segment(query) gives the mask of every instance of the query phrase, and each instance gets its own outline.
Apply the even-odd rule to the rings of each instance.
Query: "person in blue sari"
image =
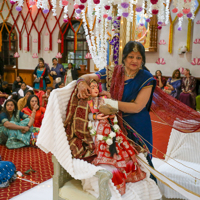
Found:
[[[16,173],[15,175],[16,169],[15,165],[12,162],[8,161],[2,161],[1,154],[0,156],[0,189],[3,188],[8,187],[9,185],[9,183],[13,182],[16,178]]]
[[[152,135],[152,127],[149,112],[151,104],[154,89],[156,85],[156,81],[153,77],[153,75],[149,72],[145,66],[145,50],[144,46],[140,43],[135,41],[129,41],[125,46],[123,50],[123,56],[122,61],[123,65],[115,66],[112,78],[111,86],[110,90],[112,99],[106,99],[105,103],[120,111],[123,121],[125,120],[124,127],[128,137],[144,148],[148,150],[148,155],[147,159],[151,165],[152,144],[153,140]],[[88,84],[92,78],[98,82],[102,79],[106,79],[108,71],[105,68],[93,74],[84,75],[79,78],[77,82],[78,86],[78,98],[88,98],[91,92]]]
[[[0,144],[6,144],[7,148],[11,149],[18,148],[30,145],[31,135],[33,131],[33,126],[32,126],[34,122],[36,110],[38,107],[38,105],[35,105],[31,117],[30,117],[17,109],[17,103],[12,99],[10,99],[5,102],[4,106],[3,111],[0,115]]]
[[[167,81],[166,87],[164,87],[164,91],[168,94],[169,94],[175,98],[178,99],[181,92],[181,85],[182,83],[180,75],[180,71],[178,69],[174,70],[174,71],[172,75],[172,78],[169,78]]]

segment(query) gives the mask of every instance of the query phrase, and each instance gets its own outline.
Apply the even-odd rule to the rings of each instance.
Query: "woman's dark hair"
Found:
[[[174,70],[174,71],[172,75],[172,78],[175,78],[175,75],[178,71],[179,73],[179,75],[178,80],[180,77],[180,73],[179,69],[178,69]]]
[[[187,68],[184,69],[189,72],[189,75],[191,75],[190,70]]]
[[[13,99],[9,99],[5,101],[7,102],[4,103],[3,111],[7,116],[7,117],[9,120],[10,122],[11,119],[9,114],[7,110],[6,111],[6,107],[7,103],[12,102],[13,102],[14,106],[13,114],[15,118],[16,117],[18,109],[16,101]]]
[[[43,58],[39,58],[39,62],[43,62],[44,65],[44,59]]]
[[[40,104],[38,96],[34,95],[30,95],[27,101],[27,102],[26,106],[31,110],[32,110],[31,107],[30,102],[33,97],[36,97],[38,101],[38,107],[39,105],[38,111],[40,107]]]
[[[54,57],[52,60],[53,63],[53,60],[57,60],[58,59]]]
[[[58,86],[62,85],[64,82],[62,81],[58,83]]]
[[[2,87],[4,85],[8,85],[8,82],[7,81],[3,81],[2,83]]]
[[[53,88],[51,87],[47,87],[46,90],[51,90],[52,92]]]
[[[22,82],[21,85],[23,84],[27,85],[26,84],[25,82]]]
[[[23,82],[23,80],[21,76],[16,76],[20,78],[20,82]]]
[[[19,99],[17,92],[13,92],[11,98],[12,99],[16,101],[17,103],[18,101],[18,97]]]
[[[25,96],[28,92],[32,94],[30,95],[34,95],[34,94],[33,90],[28,90],[25,92]]]
[[[143,45],[139,42],[133,41],[129,41],[125,46],[123,50],[123,55],[122,62],[124,65],[124,58],[125,60],[129,53],[130,53],[135,50],[133,49],[136,48],[140,54],[141,54],[143,63],[142,64],[142,68],[149,71],[145,66],[146,60],[145,53],[145,49]]]
[[[156,70],[155,75],[157,78],[157,72],[159,71],[161,74],[162,77],[162,73],[161,70]]]

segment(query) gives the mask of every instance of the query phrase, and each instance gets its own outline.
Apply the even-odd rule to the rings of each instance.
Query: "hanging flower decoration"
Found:
[[[100,0],[93,0],[94,4],[99,4],[100,2]]]
[[[125,9],[129,7],[129,3],[125,2],[121,3],[122,8],[123,8]]]
[[[82,10],[78,9],[77,8],[76,13],[80,14],[82,12],[80,11]]]
[[[10,1],[10,2],[13,6],[16,2],[12,0],[10,0]]]
[[[108,16],[108,14],[103,14],[103,18],[107,18]]]
[[[19,13],[22,9],[22,7],[21,6],[17,6],[16,9]]]
[[[107,20],[108,18],[108,20],[112,20],[112,16],[108,16]]]
[[[34,5],[36,4],[35,0],[29,0],[29,5],[33,6]]]
[[[123,17],[127,18],[129,14],[128,12],[123,12],[122,15]]]
[[[15,58],[19,58],[20,56],[18,52],[17,51],[14,55]]]
[[[79,5],[78,4],[74,4],[73,8],[74,6],[74,9],[78,9],[79,7]]]
[[[62,0],[62,4],[63,6],[67,6],[69,2],[66,0]]]
[[[45,14],[46,14],[50,11],[48,9],[44,9],[43,12]]]
[[[56,58],[62,58],[62,55],[59,51],[56,56]]]
[[[57,41],[57,43],[61,43],[62,42],[59,38]]]
[[[92,59],[92,57],[90,53],[88,52],[85,56],[86,59]]]
[[[147,18],[146,21],[148,23],[152,20],[149,18]]]
[[[37,53],[33,53],[32,58],[38,58],[38,57]]]
[[[79,9],[82,10],[86,7],[82,4],[80,6],[79,4]]]
[[[157,4],[158,0],[151,0],[149,1],[153,4]]]
[[[177,13],[179,11],[177,10],[179,9],[176,8],[172,9],[173,14],[174,13]]]
[[[64,23],[68,23],[69,20],[67,19],[63,19]]]
[[[154,9],[152,10],[152,14],[157,15],[159,11],[160,10]]]
[[[136,7],[135,11],[136,9],[136,12],[140,12],[144,9],[143,8],[139,6],[140,7]]]
[[[86,0],[80,0],[81,3],[86,3],[88,1]]]
[[[103,7],[107,10],[110,10],[110,5],[106,5]]]

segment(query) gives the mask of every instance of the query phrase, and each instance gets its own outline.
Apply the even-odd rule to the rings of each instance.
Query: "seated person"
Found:
[[[164,91],[168,94],[169,94],[175,98],[178,99],[181,92],[181,83],[180,72],[177,68],[176,71],[175,69],[172,75],[172,78],[169,78],[167,81],[167,83],[165,87],[164,86]]]
[[[65,83],[61,81],[62,82],[60,82],[57,84],[57,88],[62,88],[66,85],[63,84]]]
[[[36,111],[38,108],[37,104],[34,107],[30,119],[29,116],[23,113],[17,109],[17,103],[12,99],[10,99],[5,102],[4,106],[3,111],[0,115],[0,134],[5,136],[4,139],[6,136],[6,140],[2,141],[1,142],[0,140],[1,144],[6,143],[7,148],[11,149],[16,148],[18,148],[30,145],[31,135],[33,128],[32,126],[34,121]]]
[[[87,160],[89,157],[91,162],[95,165],[101,165],[105,168],[113,173],[113,177],[112,180],[114,184],[118,189],[121,195],[125,194],[126,184],[124,183],[131,182],[136,182],[142,180],[146,177],[146,173],[140,169],[140,165],[137,160],[136,156],[139,152],[136,150],[141,150],[139,146],[134,145],[134,142],[130,140],[125,136],[120,128],[117,124],[117,118],[113,115],[105,115],[101,113],[96,110],[99,106],[99,110],[103,111],[108,108],[103,108],[101,104],[105,98],[97,98],[99,94],[99,90],[98,85],[96,81],[92,80],[90,84],[91,92],[91,97],[94,98],[92,102],[87,99],[80,99],[78,100],[77,96],[73,95],[71,100],[72,106],[68,106],[73,110],[68,110],[67,118],[65,122],[66,126],[66,131],[70,146],[73,157],[82,159]],[[85,116],[88,116],[88,119],[93,121],[88,123],[88,128],[91,130],[88,130],[86,124]],[[73,124],[73,135],[71,127]],[[88,109],[88,104],[90,105],[90,109]],[[98,114],[91,113],[92,111]]]
[[[1,158],[1,154],[0,157],[0,189],[3,188],[5,188],[9,186],[11,182],[13,182],[16,178],[16,168],[14,164],[12,162],[8,161],[3,161]]]
[[[40,128],[42,123],[42,120],[44,116],[44,114],[46,110],[45,108],[40,106],[40,104],[38,96],[34,95],[33,95],[29,96],[29,97],[27,101],[27,105],[26,107],[22,109],[22,112],[26,114],[27,115],[31,116],[34,111],[35,106],[38,105],[35,116],[33,126],[36,127]]]
[[[43,94],[42,99],[42,105],[41,106],[45,108],[46,108],[48,102],[48,98],[49,98],[51,91],[52,93],[53,88],[51,87],[47,87],[46,92],[47,93]]]
[[[195,109],[196,93],[196,81],[195,77],[191,76],[190,70],[188,69],[184,69],[184,73],[185,77],[182,79],[182,83],[181,87],[182,91],[179,98],[180,101],[192,108]]]
[[[22,109],[26,106],[28,98],[30,95],[34,95],[34,94],[33,90],[28,90],[27,92],[26,90],[25,96],[23,98],[19,99],[17,104],[18,106],[18,110],[22,111]]]
[[[9,88],[8,87],[8,83],[9,82],[5,81],[1,83],[3,84],[2,85],[0,89],[0,104],[1,106],[4,102],[9,96],[10,94],[11,96],[11,92]]]
[[[23,83],[23,80],[21,76],[17,76],[16,80],[13,82],[12,87],[12,92],[19,92],[17,91],[21,88],[21,84]]]
[[[18,92],[19,98],[23,98],[28,90],[33,90],[33,88],[27,85],[25,85],[27,84],[23,82],[21,85],[21,87]]]
[[[159,88],[163,89],[166,84],[166,80],[163,76],[162,78],[162,72],[159,70],[158,69],[155,73],[155,77],[154,77],[156,80],[156,86],[160,87]]]

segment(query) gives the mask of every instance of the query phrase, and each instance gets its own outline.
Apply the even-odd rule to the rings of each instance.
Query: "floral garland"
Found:
[[[113,138],[116,137],[116,133],[120,130],[120,128],[117,124],[118,122],[116,117],[115,115],[114,122],[113,120],[114,124],[113,126],[114,132],[112,131],[111,130],[108,136],[108,137],[101,135],[97,135],[97,139],[100,141],[104,141],[103,140],[109,145],[113,144]],[[88,128],[90,131],[90,135],[92,136],[96,136],[97,132],[96,134],[96,126],[94,129],[91,121],[88,122],[88,123]],[[119,144],[120,143],[122,142],[122,138],[118,137],[117,136],[116,140]]]

